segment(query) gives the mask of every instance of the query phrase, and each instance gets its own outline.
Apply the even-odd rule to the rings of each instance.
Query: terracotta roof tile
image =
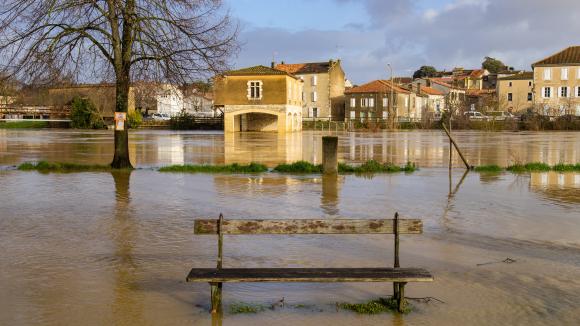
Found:
[[[557,53],[535,63],[531,66],[533,67],[537,65],[550,65],[573,64],[580,64],[580,46],[571,46]]]
[[[346,94],[357,93],[387,93],[391,91],[391,87],[395,93],[410,94],[411,92],[403,88],[396,85],[391,86],[391,82],[387,80],[377,80],[355,87],[345,91]]]
[[[258,75],[289,75],[292,77],[296,78],[296,77],[285,71],[280,70],[260,65],[256,66],[229,71],[223,74],[226,76],[235,76]]]
[[[498,80],[533,80],[533,72],[521,72],[523,73],[519,73],[504,77],[498,78]]]
[[[444,93],[436,89],[429,87],[425,86],[421,86],[421,92],[422,92],[429,95],[444,95]]]
[[[331,66],[331,62],[317,62],[313,63],[308,63],[286,64],[276,64],[275,69],[281,70],[291,74],[321,73],[328,72]]]

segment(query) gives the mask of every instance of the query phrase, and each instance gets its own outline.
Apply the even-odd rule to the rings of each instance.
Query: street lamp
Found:
[[[391,63],[387,63],[387,66],[390,70],[390,83],[391,81],[390,88],[390,99],[389,97],[390,105],[391,109],[389,113],[389,120],[391,120],[392,118],[393,123],[391,126],[392,129],[394,126],[394,121],[396,114],[394,110],[394,98],[393,79],[393,71]]]

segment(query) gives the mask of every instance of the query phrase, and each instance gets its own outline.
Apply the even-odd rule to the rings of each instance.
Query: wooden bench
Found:
[[[405,303],[404,296],[404,289],[407,282],[428,282],[433,281],[433,277],[427,270],[419,268],[399,268],[399,234],[422,234],[422,221],[415,219],[399,219],[397,212],[394,219],[370,219],[366,220],[344,219],[315,220],[309,219],[287,220],[224,220],[221,214],[218,220],[195,220],[194,233],[200,235],[218,235],[218,247],[217,268],[192,268],[187,277],[187,282],[208,282],[211,287],[211,310],[213,314],[221,310],[222,283],[227,282],[376,282],[393,282],[393,297],[397,302],[398,310],[403,311]],[[394,234],[394,268],[223,268],[223,235],[263,235],[265,234],[276,235],[307,234]]]

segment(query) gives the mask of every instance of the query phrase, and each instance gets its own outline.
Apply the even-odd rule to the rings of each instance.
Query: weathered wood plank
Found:
[[[433,281],[433,276],[427,270],[419,268],[309,268],[228,268],[224,269],[206,268],[193,268],[187,277],[187,282],[303,282],[428,282]]]
[[[250,220],[224,220],[221,227],[223,235],[276,234],[394,234],[394,225],[395,223],[393,219],[331,219],[327,220],[309,219],[275,220],[261,220],[254,219]],[[200,235],[218,235],[218,221],[214,219],[204,219],[202,220],[195,220],[194,233]],[[399,234],[418,234],[422,233],[422,221],[418,219],[398,219]]]

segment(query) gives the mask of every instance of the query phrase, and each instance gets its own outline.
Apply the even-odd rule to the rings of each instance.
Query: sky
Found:
[[[572,45],[580,45],[580,0],[301,0],[225,0],[225,5],[239,22],[241,50],[237,57],[233,59],[233,65],[237,68],[259,65],[269,65],[272,60],[289,63],[325,61],[331,59],[340,59],[347,76],[353,83],[360,84],[376,79],[389,78],[388,63],[393,67],[395,76],[411,76],[421,65],[431,65],[440,70],[450,70],[456,67],[479,68],[485,56],[496,57],[513,68],[530,70],[532,63]]]

